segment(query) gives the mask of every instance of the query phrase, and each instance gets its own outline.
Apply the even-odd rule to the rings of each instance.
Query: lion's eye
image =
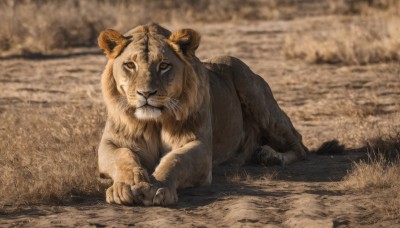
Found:
[[[161,62],[159,65],[159,70],[163,71],[164,70],[168,69],[170,66],[171,65],[165,62]]]
[[[133,62],[125,62],[124,65],[127,69],[131,70],[135,70],[136,68],[136,64]]]

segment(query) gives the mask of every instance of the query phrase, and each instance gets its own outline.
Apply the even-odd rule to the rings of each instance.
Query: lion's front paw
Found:
[[[143,182],[139,184],[132,187],[132,193],[135,200],[142,204],[146,206],[156,205],[160,205],[163,206],[176,204],[178,202],[178,198],[177,194],[176,189],[175,189],[168,187],[162,187],[159,185],[154,185],[147,183]]]
[[[109,203],[114,203],[119,204],[130,205],[134,203],[134,198],[132,194],[131,188],[135,185],[144,182],[148,182],[149,178],[146,170],[140,167],[135,167],[129,172],[122,172],[118,179],[121,181],[115,181],[113,185],[108,188],[106,192],[106,201]]]
[[[107,203],[112,203],[128,205],[133,204],[134,200],[134,198],[131,190],[131,186],[122,182],[116,182],[106,190],[106,199]]]
[[[142,182],[148,182],[149,180],[148,174],[146,170],[144,168],[138,167],[134,167],[132,171],[132,176],[131,181],[133,181],[134,182],[129,184],[134,185],[141,183]]]

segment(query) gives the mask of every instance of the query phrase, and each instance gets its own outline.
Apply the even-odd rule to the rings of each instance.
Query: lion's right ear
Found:
[[[199,46],[201,37],[197,32],[191,29],[181,29],[177,31],[176,31],[169,37],[169,41],[173,43],[173,48],[178,52],[180,52],[190,59],[195,56],[195,52]]]
[[[98,39],[98,43],[99,47],[103,50],[107,58],[111,59],[115,58],[120,54],[127,44],[128,44],[129,40],[118,32],[114,30],[110,29],[105,29],[107,30],[102,31],[99,36]]]

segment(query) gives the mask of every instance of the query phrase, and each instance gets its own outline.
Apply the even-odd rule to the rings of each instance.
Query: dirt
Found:
[[[269,83],[276,98],[303,136],[306,145],[313,150],[326,141],[336,139],[347,147],[345,153],[329,155],[310,154],[307,160],[295,163],[286,167],[214,167],[213,182],[210,186],[179,190],[179,203],[172,207],[119,206],[106,204],[104,198],[80,197],[62,205],[43,205],[25,206],[16,212],[0,215],[0,227],[25,226],[29,227],[74,226],[116,227],[125,226],[151,227],[155,226],[168,227],[172,226],[195,227],[366,227],[374,226],[395,227],[399,221],[395,218],[376,216],[371,208],[375,207],[367,195],[345,189],[340,184],[343,178],[350,171],[353,162],[365,155],[365,138],[375,136],[374,132],[389,126],[400,126],[399,120],[400,92],[399,65],[391,63],[362,66],[320,65],[310,65],[300,61],[286,61],[281,53],[285,36],[293,34],[296,29],[325,27],[332,17],[314,17],[288,21],[251,22],[185,25],[179,24],[166,25],[171,29],[190,26],[198,30],[204,36],[197,55],[202,58],[224,54],[236,56],[243,60]],[[100,75],[107,59],[100,54],[91,53],[32,60],[11,58],[0,60],[0,113],[27,105],[41,110],[69,104],[82,103],[101,105]]]
[[[337,183],[345,174],[350,165],[350,161],[361,154],[357,153],[350,153],[345,155],[335,156],[321,156],[313,155],[306,161],[297,163],[287,168],[265,167],[244,167],[237,169],[226,167],[217,168],[214,172],[214,183],[210,186],[186,189],[179,192],[180,201],[178,205],[169,208],[157,207],[134,207],[111,205],[106,204],[103,199],[79,199],[84,202],[77,202],[62,206],[42,206],[29,207],[16,214],[6,216],[1,219],[0,226],[35,226],[40,227],[59,226],[126,226],[130,225],[141,226],[189,226],[199,227],[210,226],[233,227],[247,226],[254,227],[266,226],[277,227],[285,226],[316,227],[331,227],[339,224],[343,225],[358,224],[363,217],[363,206],[356,204],[360,197],[351,193],[339,190]],[[276,173],[277,177],[273,180],[269,180],[271,173]]]

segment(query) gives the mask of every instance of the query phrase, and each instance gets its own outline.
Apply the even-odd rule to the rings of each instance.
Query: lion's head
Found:
[[[196,69],[200,62],[195,56],[195,52],[199,45],[200,35],[192,29],[183,29],[172,33],[159,25],[152,23],[145,25],[139,26],[122,35],[116,31],[109,29],[102,32],[98,39],[98,44],[104,51],[109,60],[103,75],[102,83],[104,96],[109,109],[119,109],[110,111],[124,112],[130,118],[135,118],[141,121],[161,121],[165,118],[174,118],[178,120],[184,120],[201,105],[202,93],[201,88],[204,80],[201,76],[201,69]]]

